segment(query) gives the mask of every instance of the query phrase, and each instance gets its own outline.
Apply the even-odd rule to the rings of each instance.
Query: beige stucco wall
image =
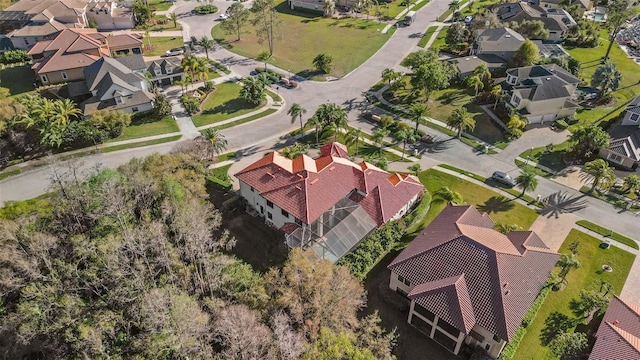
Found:
[[[27,50],[37,42],[42,40],[45,38],[42,36],[11,36],[10,38],[13,45],[16,49],[18,49]],[[28,44],[25,44],[25,39],[27,40]]]
[[[47,77],[48,81],[46,84],[55,84],[83,80],[85,79],[83,69],[84,71],[84,67],[80,68],[68,69],[63,71],[59,71],[44,73]],[[45,83],[41,77],[42,73],[38,77],[41,83]],[[63,78],[62,74],[63,72],[67,74],[67,79]]]
[[[501,339],[497,342],[493,339],[494,334],[490,331],[477,324],[471,329],[485,338],[483,342],[480,342],[470,336],[466,337],[464,343],[474,346],[475,345],[483,348],[487,353],[487,354],[493,358],[497,358],[500,354],[507,342]],[[489,346],[489,348],[486,347]]]

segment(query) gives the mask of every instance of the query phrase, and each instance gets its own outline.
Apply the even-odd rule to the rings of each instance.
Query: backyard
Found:
[[[275,41],[274,53],[269,62],[282,69],[286,69],[301,76],[308,77],[318,75],[312,64],[314,57],[321,53],[325,53],[333,57],[333,69],[329,75],[337,77],[342,77],[371,57],[387,40],[391,34],[381,34],[385,24],[373,20],[347,18],[343,19],[324,18],[319,14],[314,14],[290,11],[287,6],[285,1],[277,7],[282,24],[279,30],[280,38]],[[236,41],[236,35],[225,33],[220,26],[215,26],[212,30],[212,37],[224,46],[240,55],[252,58],[256,58],[258,54],[268,49],[266,44],[259,44],[254,30],[249,24],[243,33],[240,41]],[[341,42],[335,42],[338,37]]]
[[[26,65],[24,66],[8,67],[0,70],[0,86],[7,88],[12,96],[28,92],[34,90],[32,83],[33,81],[33,73],[30,69],[30,65]]]
[[[635,257],[634,255],[612,246],[606,250],[599,248],[600,240],[574,229],[569,234],[560,249],[559,253],[570,253],[569,246],[575,241],[579,242],[577,257],[581,264],[579,268],[571,270],[567,277],[567,286],[563,290],[550,292],[547,297],[534,320],[526,329],[526,333],[519,346],[513,359],[555,359],[547,345],[550,337],[558,331],[586,330],[581,320],[576,321],[572,308],[572,300],[579,299],[580,290],[600,290],[601,280],[612,285],[611,294],[620,294]],[[613,272],[605,272],[601,269],[604,264],[608,264],[613,268]],[[598,324],[589,324],[594,326],[592,331]],[[566,323],[566,329],[562,328]]]
[[[125,128],[123,132],[119,137],[111,139],[107,142],[115,142],[132,139],[157,135],[176,132],[180,132],[178,126],[171,116],[167,116],[159,120],[152,117],[148,117],[137,121],[133,121],[129,126]]]
[[[151,49],[148,48],[149,42],[149,38],[145,35],[143,39],[144,52],[144,56],[161,56],[165,54],[167,50],[174,48],[182,48],[184,45],[183,39],[180,37],[161,37],[151,36]]]
[[[231,82],[227,82],[216,85],[216,90],[210,94],[201,106],[202,112],[191,117],[196,127],[198,127],[218,122],[242,115],[256,110],[263,106],[265,102],[259,105],[255,105],[248,102],[240,97],[241,86]]]
[[[161,0],[147,0],[148,5],[150,6],[153,11],[165,11],[169,9],[173,4],[173,1]]]

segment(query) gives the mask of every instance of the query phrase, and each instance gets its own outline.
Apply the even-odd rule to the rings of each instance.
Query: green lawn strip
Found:
[[[270,97],[276,102],[281,102],[282,100],[282,99],[278,94],[273,92],[274,91],[266,90],[265,90]]]
[[[147,47],[149,42],[147,36],[144,36],[143,40],[143,44],[145,47],[144,56],[160,56],[165,54],[167,50],[174,48],[180,48],[184,46],[183,40],[181,36],[173,37],[160,37],[150,36],[152,49],[147,51]]]
[[[142,120],[141,122],[133,123],[124,129],[123,134],[116,138],[111,139],[107,142],[115,142],[132,139],[157,135],[176,132],[179,132],[179,128],[175,120],[170,116],[168,116],[156,121],[148,121]]]
[[[380,148],[376,145],[365,143],[364,141],[360,141],[358,145],[358,152],[356,155],[356,147],[354,143],[347,146],[348,152],[353,158],[358,157],[366,160],[379,158],[381,155],[386,158],[388,162],[401,161],[401,157],[393,153],[384,150],[384,147],[380,152]],[[310,147],[319,149],[321,146],[328,142],[334,141],[333,132],[326,130],[319,137],[319,144],[316,145],[316,141],[315,130],[298,139],[298,142],[309,145]],[[336,137],[336,141],[342,144],[346,144],[346,134],[339,132]],[[363,136],[366,136],[363,131]]]
[[[363,17],[357,19],[349,18],[340,19],[324,18],[321,13],[313,14],[293,11],[289,9],[286,1],[282,1],[277,7],[282,24],[279,32],[281,37],[275,41],[275,51],[269,62],[284,70],[288,70],[304,77],[311,77],[316,74],[312,61],[319,53],[325,53],[333,57],[333,68],[329,76],[342,77],[371,57],[391,36],[391,32],[382,35],[382,30],[387,24],[372,20],[368,21]],[[226,34],[220,26],[213,27],[211,36],[224,46],[237,54],[251,58],[256,58],[258,54],[265,50],[265,45],[258,43],[256,32],[252,26],[248,25],[240,41],[236,42],[236,35]]]
[[[550,292],[547,297],[533,322],[527,327],[527,331],[513,359],[555,359],[550,350],[541,341],[541,333],[545,327],[545,323],[552,313],[558,312],[569,317],[574,318],[570,305],[573,300],[579,299],[580,290],[599,290],[601,281],[605,281],[613,286],[611,293],[619,295],[623,287],[634,260],[635,255],[615,247],[604,249],[599,248],[601,241],[580,231],[572,229],[560,249],[558,253],[569,253],[568,247],[575,241],[579,241],[578,253],[577,257],[581,264],[580,268],[570,270],[567,279],[567,286],[563,290]],[[613,272],[605,272],[601,270],[604,264],[608,264],[613,268]],[[557,273],[560,269],[553,270]],[[574,331],[571,327],[568,331]]]
[[[447,48],[446,39],[447,27],[443,27],[434,40],[431,45],[430,48],[437,49],[445,49]]]
[[[226,153],[219,155],[218,156],[218,162],[222,162],[224,161],[231,160],[235,159],[235,152],[228,152],[230,153]]]
[[[278,110],[276,109],[270,108],[251,116],[244,118],[228,123],[219,126],[215,126],[215,129],[221,130],[236,126],[242,124],[264,117],[276,112]]]
[[[611,230],[602,226],[598,225],[586,220],[578,220],[576,224],[613,240],[614,240],[638,250],[640,249],[637,242],[632,239]]]
[[[240,97],[241,86],[232,82],[227,82],[216,85],[215,91],[208,95],[207,99],[201,104],[202,112],[191,117],[196,127],[198,127],[222,121],[248,113],[256,110],[265,104],[256,105],[249,103]]]
[[[426,31],[417,45],[424,48],[428,42],[431,38],[433,34],[438,28],[438,26],[430,26]]]
[[[7,88],[12,96],[29,92],[34,90],[31,79],[33,78],[33,73],[30,69],[30,65],[25,65],[23,66],[7,67],[0,70],[0,86]]]
[[[169,9],[173,4],[173,2],[172,1],[160,0],[147,0],[150,7],[153,11],[165,11]]]
[[[229,191],[232,189],[233,184],[229,181],[228,172],[232,164],[223,166],[212,169],[206,179],[224,190]]]
[[[419,173],[420,180],[431,194],[443,187],[448,187],[453,191],[460,193],[466,203],[473,205],[481,212],[486,212],[496,223],[511,224],[515,224],[524,230],[529,229],[538,216],[537,212],[523,205],[482,186],[460,178],[456,176],[432,169]]]
[[[612,205],[620,209],[626,209],[627,202],[623,200],[610,195],[608,192],[602,193],[597,190],[591,191],[591,186],[583,186],[578,190],[584,194],[601,200],[607,202]],[[629,209],[633,211],[638,210],[638,205],[631,205],[633,206]]]
[[[546,145],[530,150],[526,150],[518,156],[524,159],[529,159],[554,171],[558,172],[564,169],[566,165],[563,160],[564,155],[570,150],[570,146],[569,142],[562,142],[564,143],[554,145],[552,150],[547,154]]]
[[[22,172],[21,169],[15,169],[13,170],[8,170],[0,172],[0,180],[2,180],[6,178],[20,174]]]
[[[159,144],[176,141],[180,139],[182,135],[177,135],[175,136],[145,141],[127,144],[119,145],[103,148],[102,147],[102,152],[105,153],[121,150],[141,147]]]
[[[537,175],[541,177],[548,178],[555,176],[555,175],[539,168],[535,167],[517,159],[515,159],[515,162],[516,166],[523,170],[527,170],[532,171]]]

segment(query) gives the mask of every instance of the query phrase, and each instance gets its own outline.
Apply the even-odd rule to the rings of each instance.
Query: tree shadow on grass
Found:
[[[307,79],[311,78],[318,75],[322,74],[321,72],[315,69],[306,69],[296,73],[296,77],[297,76]]]
[[[575,326],[575,320],[564,314],[558,312],[554,312],[549,315],[545,321],[545,327],[541,330],[539,338],[542,344],[546,346],[555,338],[559,335],[565,332],[569,329]]]
[[[445,105],[448,105],[460,100],[461,100],[467,97],[464,93],[456,91],[457,92],[450,92],[442,95],[437,98],[438,101]]]
[[[515,205],[513,201],[503,196],[494,196],[489,198],[486,202],[478,207],[479,210],[488,214],[508,211],[514,208]]]
[[[252,108],[256,108],[256,106],[247,102],[246,100],[242,99],[233,99],[212,108],[207,109],[202,111],[201,115],[207,115],[220,113],[225,114],[230,114],[238,111],[244,109]]]

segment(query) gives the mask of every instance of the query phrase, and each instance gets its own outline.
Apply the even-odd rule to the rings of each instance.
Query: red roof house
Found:
[[[460,351],[462,344],[483,347],[491,357],[497,357],[520,325],[528,309],[545,283],[559,256],[548,248],[533,231],[513,231],[506,235],[493,230],[495,223],[485,214],[468,205],[461,206],[449,205],[388,266],[391,271],[390,288],[406,296],[411,300],[411,304],[408,322],[456,354]]]
[[[602,360],[617,359],[640,360],[640,306],[629,303],[615,296],[611,300],[597,333],[596,341],[588,360]]]
[[[321,148],[321,155],[315,159],[303,154],[294,159],[288,159],[274,151],[234,175],[240,181],[240,195],[247,200],[249,207],[259,213],[269,223],[287,233],[287,241],[290,246],[314,247],[323,257],[336,261],[374,229],[389,221],[403,216],[420,197],[424,188],[415,176],[402,174],[391,174],[366,162],[356,164],[349,159],[346,147],[338,143],[328,143]]]

